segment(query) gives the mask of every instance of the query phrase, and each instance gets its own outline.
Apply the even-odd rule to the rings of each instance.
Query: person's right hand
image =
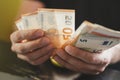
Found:
[[[54,48],[55,48],[47,37],[45,37],[44,33],[45,32],[39,29],[34,29],[32,30],[24,30],[16,31],[11,34],[10,39],[12,43],[12,45],[11,50],[17,53],[17,57],[30,63],[34,65],[38,65],[43,63],[50,58],[52,51],[53,53]]]

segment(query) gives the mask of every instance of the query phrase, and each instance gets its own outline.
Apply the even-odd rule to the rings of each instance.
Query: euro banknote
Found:
[[[29,13],[22,15],[20,19],[16,21],[16,24],[19,30],[34,29],[41,29],[45,31],[46,36],[50,39],[51,39],[51,40],[56,47],[56,48],[60,48],[71,36],[74,33],[75,29],[75,12],[74,10],[60,9],[50,9],[40,8],[42,9],[38,9],[38,11],[31,13]]]
[[[80,49],[88,51],[94,53],[99,53],[116,45],[120,43],[120,31],[116,31],[105,27],[101,25],[93,23],[87,21],[83,21],[83,23],[79,26],[77,30],[75,32],[75,10],[63,9],[51,9],[41,8],[34,12],[22,15],[20,19],[15,22],[18,29],[19,30],[39,29],[41,29],[45,31],[45,36],[47,36],[52,42],[56,47],[57,48],[63,48],[68,45],[72,45]],[[62,66],[56,62],[53,58],[55,54],[53,52],[53,54],[50,59],[55,65],[60,66]]]
[[[101,25],[92,23],[87,21],[84,21],[75,32],[72,36],[70,40],[65,43],[64,46],[68,45],[69,44],[73,45],[81,49],[91,52],[95,53],[99,53],[116,45],[120,43],[120,31],[116,31],[105,27]]]
[[[32,29],[41,29],[45,31],[45,35],[51,40],[56,47],[57,48],[63,48],[67,45],[70,44],[75,46],[81,49],[86,50],[92,52],[100,52],[104,50],[108,49],[120,43],[120,31],[116,31],[105,27],[101,25],[92,23],[87,21],[83,21],[83,22],[75,32],[75,12],[74,10],[60,9],[52,9],[40,8],[42,9],[38,9],[38,11],[30,13],[29,13],[22,15],[20,19],[16,21],[16,24],[19,30]]]

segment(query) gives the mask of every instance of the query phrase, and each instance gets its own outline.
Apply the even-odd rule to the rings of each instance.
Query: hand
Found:
[[[54,50],[54,46],[53,46],[48,38],[44,36],[44,31],[43,31],[39,29],[34,29],[32,30],[25,30],[17,31],[13,33],[12,33],[10,38],[12,43],[12,48],[11,46],[12,51],[16,52],[17,53],[17,57],[30,63],[34,65],[38,65],[41,64],[47,60],[48,60],[51,55],[52,51]]]
[[[54,58],[58,63],[62,65],[62,66],[74,71],[81,72],[87,74],[91,74],[96,75],[104,71],[107,66],[111,61],[112,57],[111,51],[109,50],[107,50],[101,53],[92,53],[81,50],[80,49],[69,45],[70,46],[65,47],[65,50],[61,49],[57,49],[56,52],[56,56],[54,56]]]

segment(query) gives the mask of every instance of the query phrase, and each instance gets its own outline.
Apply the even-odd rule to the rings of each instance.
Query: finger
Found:
[[[87,68],[88,69],[81,69],[77,68],[74,66],[68,63],[62,59],[58,56],[56,56],[54,57],[55,61],[56,61],[60,64],[67,68],[68,69],[69,69],[76,72],[87,74],[93,75],[97,75],[101,73],[100,71],[95,70],[91,70]],[[80,66],[79,65],[79,67],[80,67]]]
[[[65,61],[61,58],[58,56],[56,56],[54,57],[55,61],[56,61],[60,64],[67,68],[68,69],[69,69],[73,71],[80,72],[86,74],[97,75],[101,73],[102,72],[97,70],[86,68],[81,68],[79,67],[83,65],[81,65],[77,67],[73,66],[78,64],[76,64],[72,65]]]
[[[33,61],[33,60],[37,60],[38,58],[48,54],[48,53],[51,54],[55,48],[52,44],[49,44],[49,45],[35,51],[24,55],[30,60]]]
[[[82,60],[88,63],[93,64],[105,64],[108,62],[106,61],[103,59],[102,59],[98,56],[102,55],[97,53],[92,53],[85,51],[81,50],[78,48],[77,48],[69,45],[65,47],[65,51],[70,55]]]
[[[30,41],[23,43],[19,43],[13,44],[11,48],[12,50],[13,51],[17,53],[22,53],[20,54],[28,53],[35,50],[43,47],[49,44],[50,44],[50,42],[48,38],[44,37],[42,38],[40,38],[36,40]]]
[[[48,53],[48,55],[46,55],[39,57],[37,60],[31,61],[28,62],[31,63],[33,65],[39,65],[43,63],[49,59],[51,55],[50,53],[52,52]]]
[[[89,64],[84,62],[79,59],[72,56],[71,56],[61,49],[57,49],[59,50],[56,50],[56,54],[63,60],[68,63],[74,66],[74,68],[78,69],[76,70],[84,73],[85,73],[85,72],[93,74],[95,74],[99,72],[99,73],[104,71],[105,67],[106,66],[97,65]]]
[[[62,59],[58,56],[56,56],[54,57],[55,61],[56,61],[60,64],[64,66],[62,67],[64,67],[71,70],[76,72],[80,72],[86,74],[97,75],[101,73],[101,72],[94,70],[85,69],[81,69],[81,70],[76,68],[76,67],[68,63]]]
[[[54,56],[55,61],[62,65],[64,67],[73,71],[77,71],[75,67],[72,67],[74,66],[70,64],[65,61],[60,57],[56,55],[57,56]]]
[[[17,57],[22,60],[27,61],[29,61],[29,59],[25,56],[21,54],[17,54]]]
[[[42,30],[38,29],[33,29],[31,30],[20,30],[15,32],[11,34],[10,38],[12,43],[17,43],[22,41],[23,40],[27,39],[28,40],[32,40],[40,37],[44,35],[44,32]]]

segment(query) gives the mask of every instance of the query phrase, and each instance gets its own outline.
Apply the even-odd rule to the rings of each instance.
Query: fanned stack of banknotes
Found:
[[[84,50],[91,52],[97,53],[110,48],[120,43],[120,31],[114,31],[116,30],[109,29],[101,25],[95,24],[92,23],[87,21],[83,21],[83,22],[75,32],[75,10],[63,9],[51,9],[41,8],[37,11],[32,13],[29,13],[22,15],[20,19],[16,21],[17,28],[20,30],[37,29],[41,29],[45,31],[45,35],[51,40],[56,47],[57,48],[63,48],[67,45],[72,45]]]

